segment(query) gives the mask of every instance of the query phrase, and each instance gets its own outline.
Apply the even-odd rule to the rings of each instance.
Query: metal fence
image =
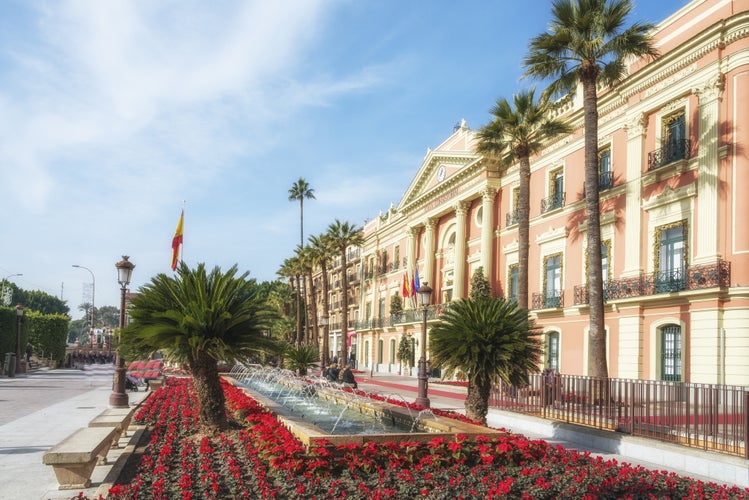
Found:
[[[649,438],[749,458],[749,450],[746,445],[749,438],[749,387],[628,379],[599,379],[590,377],[555,374],[549,377],[533,373],[528,386],[519,388],[503,384],[493,389],[489,405],[502,410],[534,415],[539,417]]]

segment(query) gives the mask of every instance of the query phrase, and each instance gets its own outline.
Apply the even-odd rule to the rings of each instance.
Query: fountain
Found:
[[[429,441],[437,435],[448,438],[457,434],[474,435],[485,435],[497,433],[495,430],[436,415],[428,409],[415,413],[411,408],[396,405],[387,401],[405,400],[402,396],[393,394],[379,395],[384,401],[378,401],[341,388],[338,384],[316,377],[306,379],[298,377],[291,371],[254,365],[240,365],[234,367],[226,378],[241,388],[268,410],[272,412],[307,446],[314,440],[324,439],[334,444],[394,441]]]

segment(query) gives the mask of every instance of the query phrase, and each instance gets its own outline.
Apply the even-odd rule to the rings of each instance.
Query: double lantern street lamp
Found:
[[[427,395],[428,387],[428,379],[426,353],[427,321],[428,307],[431,302],[432,288],[428,286],[426,281],[418,289],[419,302],[423,309],[423,321],[420,344],[420,357],[418,363],[418,391],[415,403],[425,408],[430,408],[430,401]]]
[[[121,357],[119,343],[116,350],[116,365],[115,369],[113,391],[109,398],[109,405],[113,407],[129,407],[129,399],[126,390],[126,369],[124,365],[124,359]],[[131,280],[133,270],[135,265],[128,260],[129,256],[122,256],[123,260],[116,264],[118,275],[118,282],[121,286],[120,316],[119,321],[119,332],[120,337],[125,326],[126,304],[126,297],[127,287]]]

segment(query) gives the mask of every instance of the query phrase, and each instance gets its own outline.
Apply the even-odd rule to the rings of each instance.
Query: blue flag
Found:
[[[418,292],[420,288],[420,284],[418,272],[418,268],[416,268],[415,271],[414,279],[415,291]]]

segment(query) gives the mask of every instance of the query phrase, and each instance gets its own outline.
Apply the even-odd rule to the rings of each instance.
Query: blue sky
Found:
[[[22,272],[12,280],[24,289],[44,291],[67,300],[75,318],[91,274],[71,264],[87,266],[96,276],[96,306],[119,304],[115,264],[124,253],[136,264],[132,285],[135,289],[160,272],[169,272],[170,244],[184,201],[185,211],[185,261],[227,268],[234,264],[260,281],[276,279],[276,271],[299,243],[299,203],[288,202],[288,189],[301,176],[315,189],[316,200],[305,201],[305,236],[322,233],[335,218],[360,225],[399,201],[429,148],[439,145],[462,118],[475,129],[488,122],[492,102],[533,84],[520,79],[528,39],[544,31],[549,21],[549,0],[508,1],[384,0],[63,1],[1,0],[0,5],[0,232],[0,278]],[[685,0],[636,0],[633,19],[658,23],[689,2]]]

